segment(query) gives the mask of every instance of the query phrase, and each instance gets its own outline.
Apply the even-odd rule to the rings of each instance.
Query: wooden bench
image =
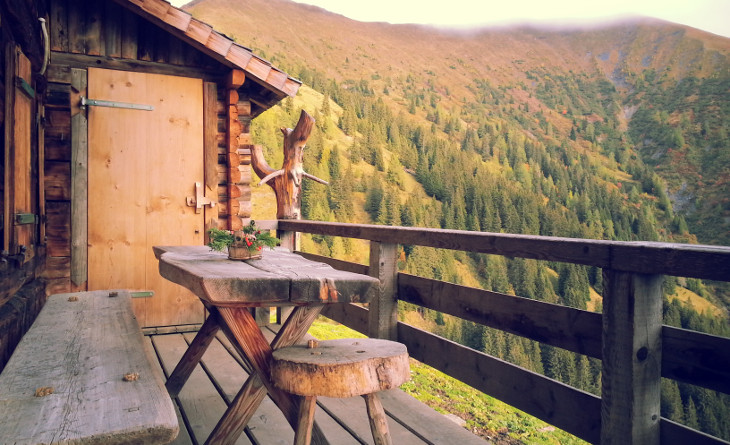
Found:
[[[76,444],[167,443],[176,438],[179,428],[175,410],[158,369],[152,367],[144,346],[142,334],[132,311],[131,292],[121,290],[59,294],[51,296],[30,329],[22,339],[0,376],[0,444],[72,443]]]

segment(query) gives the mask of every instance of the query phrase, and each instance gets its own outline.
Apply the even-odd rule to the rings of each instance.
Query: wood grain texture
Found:
[[[259,147],[254,147],[252,153],[251,166],[261,180],[260,184],[266,183],[273,189],[276,197],[278,219],[293,219],[298,220],[301,216],[301,199],[302,179],[307,178],[322,181],[304,172],[303,165],[303,150],[314,126],[315,120],[306,111],[302,110],[297,124],[294,129],[286,128],[280,129],[284,135],[283,150],[284,156],[281,169],[275,170],[268,165]]]
[[[32,206],[31,136],[33,125],[33,108],[34,100],[17,83],[14,89],[12,120],[8,120],[5,127],[12,128],[12,148],[8,151],[12,153],[12,163],[6,164],[12,170],[6,174],[6,178],[12,178],[11,199],[10,204],[12,208],[9,216],[20,213],[34,213]],[[11,231],[5,233],[12,233],[12,238],[10,244],[10,255],[22,255],[22,262],[29,260],[33,255],[33,231],[34,225],[14,225]],[[18,47],[15,51],[15,75],[18,80],[22,79],[29,85],[33,85],[30,61]]]
[[[285,393],[275,388],[269,379],[270,372],[269,365],[272,350],[248,309],[244,308],[216,308],[211,310],[211,316],[220,316],[220,323],[225,333],[246,362],[250,365],[253,372],[207,440],[206,444],[230,444],[237,438],[267,392],[282,411],[290,424],[295,427],[297,423],[298,403]],[[301,312],[303,316],[297,316],[296,320],[307,320],[303,322],[287,322],[277,336],[274,341],[284,347],[301,339],[316,316],[321,311],[321,306],[296,308],[295,313]],[[321,438],[321,433],[318,429],[316,436]],[[312,316],[305,316],[308,312]]]
[[[603,319],[601,314],[439,281],[402,273],[398,273],[398,296],[400,300],[438,311],[575,352],[597,358],[602,354],[601,324]],[[730,393],[730,339],[664,325],[662,329],[662,377],[668,378],[723,392]],[[330,305],[323,310],[324,315],[362,333],[367,333],[368,310],[355,305]],[[306,258],[327,263],[338,269],[367,274],[368,266],[306,253],[298,253]]]
[[[463,286],[401,273],[398,277],[398,296],[400,300],[524,337],[596,358],[601,358],[602,349],[601,328],[602,318],[601,314],[550,303]]]
[[[193,372],[187,384],[180,392],[177,398],[178,403],[188,419],[193,419],[187,426],[194,439],[195,444],[203,443],[210,434],[219,418],[226,411],[226,403],[218,394],[213,384],[208,378],[204,370],[200,367],[196,367]],[[153,337],[153,342],[160,358],[164,370],[169,373],[180,359],[188,346],[184,339],[179,335],[159,335]],[[251,445],[250,441],[242,440],[236,445]]]
[[[298,422],[295,431],[294,445],[309,445],[311,442],[312,428],[314,420],[314,416],[316,407],[316,396],[304,397],[301,403],[300,410],[298,416]]]
[[[350,397],[368,394],[397,387],[410,378],[410,371],[406,347],[402,344],[386,340],[376,339],[339,339],[318,342],[316,347],[310,348],[306,345],[295,345],[274,350],[271,366],[271,377],[276,386],[288,392],[302,396]]]
[[[411,357],[429,365],[481,391],[591,443],[599,443],[601,430],[601,398],[488,355],[473,350],[438,336],[402,323],[398,323],[398,340],[405,344]]]
[[[186,205],[186,197],[194,193],[194,184],[204,180],[203,145],[203,83],[198,79],[89,68],[88,91],[90,98],[153,105],[152,111],[98,107],[88,107],[89,140],[88,219],[89,289],[129,288],[155,290],[155,297],[134,301],[136,313],[143,327],[203,323],[203,308],[198,298],[159,276],[152,248],[153,244],[203,244],[204,216]]]
[[[369,337],[393,340],[397,339],[397,323],[398,307],[397,303],[398,279],[398,265],[399,249],[397,244],[370,241],[370,262],[369,271],[370,275],[378,279],[378,285],[369,306]]]
[[[228,260],[227,254],[212,251],[206,246],[156,246],[155,253],[160,261],[159,269],[162,276],[189,289],[201,298],[218,306],[235,305],[259,306],[266,305],[304,304],[313,302],[330,303],[364,302],[367,298],[369,289],[378,282],[375,278],[337,270],[325,264],[311,261],[283,249],[263,250],[263,259],[240,262]]]
[[[730,394],[730,339],[688,330],[681,329],[664,325],[662,329],[662,376],[668,378],[696,385]]]
[[[72,283],[77,286],[86,283],[88,276],[88,166],[88,123],[85,113],[78,113],[71,118],[71,206],[71,271],[70,278]],[[86,96],[87,82],[87,70],[72,69],[72,88],[81,94]]]
[[[390,445],[392,441],[389,431],[387,422],[387,418],[378,394],[375,393],[366,395],[364,397],[368,414],[369,421],[375,445]]]
[[[218,189],[217,167],[218,163],[218,148],[217,137],[218,133],[217,122],[218,118],[217,113],[217,84],[210,82],[204,82],[203,87],[203,130],[204,170],[205,196],[217,203],[220,202],[221,197],[219,196]],[[205,214],[205,241],[208,241],[207,231],[213,227],[218,227],[218,205],[213,206],[206,206],[204,210]]]
[[[164,388],[161,377],[150,364],[144,351],[143,338],[131,308],[131,297],[127,291],[118,291],[118,297],[109,297],[109,291],[51,295],[32,327],[24,337],[0,377],[0,443],[141,443],[168,442],[178,434],[178,424],[173,405]],[[53,393],[44,397],[34,397],[35,390],[42,387],[53,387]],[[123,381],[123,375],[130,372],[139,373],[138,381]],[[77,297],[77,301],[70,301],[70,297]]]
[[[611,271],[604,271],[604,295],[602,375],[601,444],[660,444],[660,391],[662,352],[662,277],[655,275],[642,275]]]
[[[219,330],[219,327],[215,317],[208,317],[183,356],[178,363],[166,382],[166,388],[168,392],[172,397],[176,397],[191,374],[200,361],[203,355]]]
[[[335,223],[297,220],[281,220],[278,225],[280,230],[346,237],[406,245],[415,245],[493,254],[515,257],[575,263],[622,271],[649,274],[660,274],[728,281],[730,276],[730,247],[649,242],[626,242],[480,232],[457,230],[404,227],[392,227],[376,225]]]

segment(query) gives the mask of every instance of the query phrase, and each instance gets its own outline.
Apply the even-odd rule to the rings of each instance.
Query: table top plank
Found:
[[[206,246],[154,246],[155,254],[159,261],[159,270],[163,277],[187,288],[204,300],[218,306],[261,306],[300,305],[316,303],[368,302],[370,291],[379,281],[375,278],[360,274],[337,270],[326,264],[306,259],[283,248],[271,250],[265,249],[261,259],[241,261],[228,260],[226,253],[215,252]]]
[[[116,297],[109,297],[109,290],[55,295],[50,297],[31,328],[22,339],[0,377],[0,443],[34,444],[49,443],[107,444],[112,443],[167,443],[178,433],[177,417],[158,370],[153,369],[145,354],[143,337],[131,309],[131,297],[128,291],[118,291]],[[42,397],[35,397],[36,389],[50,386],[54,392]],[[138,373],[138,380],[124,381],[125,373]]]

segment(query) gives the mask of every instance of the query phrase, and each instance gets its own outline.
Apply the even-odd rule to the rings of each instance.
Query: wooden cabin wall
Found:
[[[178,70],[182,74],[192,67],[216,71],[220,71],[220,64],[199,51],[195,51],[178,39],[159,27],[143,19],[111,0],[52,0],[50,7],[50,26],[51,50],[61,54],[98,57],[107,57],[124,61],[136,61],[183,67],[187,70]],[[120,62],[119,67],[125,66]],[[128,67],[140,66],[136,64]]]
[[[45,302],[45,282],[40,278],[45,264],[45,253],[41,225],[33,223],[17,227],[14,223],[14,213],[21,212],[34,214],[42,221],[40,173],[42,135],[39,135],[38,114],[42,115],[43,78],[37,74],[41,65],[40,29],[38,17],[45,15],[43,2],[2,0],[0,4],[0,98],[0,126],[3,135],[3,155],[0,159],[0,205],[3,209],[1,229],[3,246],[0,256],[0,369],[2,369],[22,336],[30,326]],[[16,74],[17,52],[22,53],[23,63],[29,63],[23,75],[29,87],[24,94],[25,112],[21,118],[14,104],[18,89]],[[29,176],[18,179],[14,170],[20,145],[14,142],[21,133],[26,142],[22,144],[24,163],[30,161]],[[20,193],[31,206],[21,209],[16,207]]]
[[[85,289],[85,285],[75,286],[71,281],[71,154],[72,113],[79,112],[78,108],[70,105],[78,100],[78,93],[71,86],[72,77],[71,70],[66,67],[51,66],[48,79],[48,91],[46,107],[45,150],[45,187],[47,220],[46,227],[47,249],[47,264],[43,277],[48,281],[47,290],[48,294],[76,291]],[[217,227],[228,228],[231,210],[228,188],[228,161],[226,143],[227,136],[226,129],[227,111],[224,88],[213,84],[215,91],[215,103],[211,108],[214,115],[210,128],[204,128],[205,136],[215,148],[216,155],[212,161],[215,165],[213,169],[217,186]],[[246,218],[251,217],[250,194],[250,156],[243,155],[239,169],[241,173],[241,196],[236,198],[244,200],[244,204],[236,206],[235,216]],[[242,134],[238,140],[250,141],[250,121],[242,115]]]
[[[252,102],[245,96],[251,87],[247,82],[239,89],[240,97],[233,105],[228,103],[231,97],[226,80],[232,70],[111,0],[30,0],[18,3],[13,0],[0,0],[0,25],[3,48],[18,44],[25,45],[32,61],[34,75],[41,90],[37,100],[41,105],[43,130],[33,134],[33,180],[34,212],[40,216],[41,225],[35,227],[36,252],[31,260],[21,264],[4,253],[0,258],[0,370],[50,294],[86,289],[86,283],[73,283],[71,279],[72,181],[72,116],[79,112],[80,91],[72,86],[80,73],[83,78],[88,67],[93,67],[203,78],[208,100],[204,133],[206,156],[206,175],[216,175],[209,185],[217,184],[217,206],[209,223],[225,229],[245,221],[251,216],[250,126]],[[52,59],[44,76],[38,75],[43,49],[37,20],[39,16],[47,16]],[[6,78],[4,54],[0,59],[0,125],[7,122],[4,92],[13,85],[14,79]],[[238,121],[240,133],[232,144],[228,133],[232,117]],[[15,39],[18,29],[30,30],[33,35]],[[0,181],[0,200],[6,199],[6,181]],[[229,155],[233,150],[238,156],[234,166]],[[3,156],[0,172],[6,173],[6,162]],[[232,171],[236,187],[230,187]],[[39,5],[28,9],[33,1]]]
[[[215,91],[215,103],[205,111],[216,117],[208,118],[204,129],[206,144],[213,146],[217,156],[205,157],[217,165],[205,170],[217,176],[217,187],[211,187],[217,192],[216,221],[210,223],[222,228],[230,227],[231,213],[242,218],[250,217],[250,163],[244,155],[241,167],[235,166],[241,173],[241,196],[229,199],[227,142],[227,94],[224,80],[230,70],[157,27],[111,1],[85,0],[54,0],[50,6],[50,26],[52,62],[49,68],[46,120],[46,177],[48,264],[44,276],[48,281],[48,294],[85,289],[84,283],[73,284],[71,278],[71,116],[80,111],[77,106],[81,92],[72,89],[72,72],[89,66],[174,75],[183,75],[204,78],[207,96],[214,96],[210,91]],[[242,99],[242,135],[238,138],[243,142],[250,141],[250,104]],[[236,206],[230,205],[235,200]]]

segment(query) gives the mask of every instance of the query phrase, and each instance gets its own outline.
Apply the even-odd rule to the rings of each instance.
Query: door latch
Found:
[[[187,206],[191,207],[195,207],[195,213],[199,213],[204,206],[209,205],[212,209],[216,204],[216,202],[204,196],[202,183],[198,182],[195,182],[195,196],[189,196],[186,198]]]

